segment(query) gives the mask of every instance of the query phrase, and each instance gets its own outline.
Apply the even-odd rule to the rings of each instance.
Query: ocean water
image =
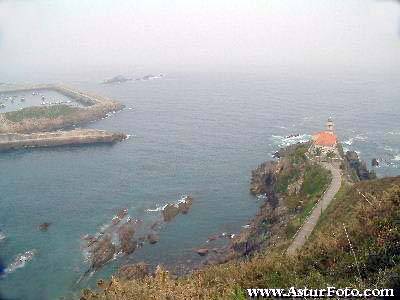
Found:
[[[31,261],[0,279],[0,294],[7,299],[42,300],[77,295],[82,287],[93,286],[96,279],[110,275],[122,263],[144,261],[153,264],[161,263],[171,267],[181,263],[195,262],[199,259],[193,249],[202,246],[210,235],[223,232],[234,233],[239,231],[255,213],[260,203],[249,194],[250,171],[260,163],[271,158],[271,153],[281,146],[308,139],[313,132],[323,129],[326,118],[333,116],[338,135],[347,149],[356,150],[369,166],[372,158],[379,158],[383,164],[375,170],[379,176],[391,176],[400,174],[400,89],[399,84],[400,74],[368,74],[364,73],[295,75],[286,73],[250,72],[168,72],[160,70],[167,75],[162,79],[110,85],[98,84],[102,80],[116,74],[81,76],[59,76],[45,81],[63,82],[79,89],[114,98],[125,104],[127,109],[86,127],[122,131],[132,136],[127,140],[112,146],[103,145],[27,150],[0,154],[0,228],[7,238],[0,242],[0,257],[6,265],[10,264],[17,254],[34,249],[36,254]],[[159,218],[159,212],[146,211],[179,199],[184,193],[194,196],[194,203],[188,215],[181,215],[161,229],[159,243],[145,246],[126,258],[114,260],[89,279],[76,283],[87,267],[81,249],[81,236],[98,232],[103,225],[109,222],[118,209],[127,207],[132,217],[149,220]],[[44,222],[51,222],[48,232],[40,232],[36,226]],[[294,138],[284,138],[291,134],[300,134]],[[5,83],[8,78],[0,78]],[[27,81],[31,78],[18,78]]]

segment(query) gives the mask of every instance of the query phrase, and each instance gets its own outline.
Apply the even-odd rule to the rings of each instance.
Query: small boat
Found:
[[[20,101],[23,102],[25,101],[25,98],[23,97],[21,97]]]

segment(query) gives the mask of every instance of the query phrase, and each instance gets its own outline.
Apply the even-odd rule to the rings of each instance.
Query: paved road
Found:
[[[323,210],[325,210],[339,190],[341,185],[341,174],[339,169],[335,166],[329,163],[323,162],[320,164],[327,169],[331,171],[332,175],[332,180],[330,185],[323,196],[313,210],[311,214],[297,233],[294,239],[289,247],[288,246],[287,253],[288,255],[292,255],[296,254],[296,251],[302,247],[313,230]]]

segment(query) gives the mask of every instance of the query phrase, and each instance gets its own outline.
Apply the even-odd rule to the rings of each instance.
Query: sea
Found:
[[[112,71],[37,75],[34,79],[28,74],[11,77],[1,74],[0,83],[62,83],[81,90],[112,98],[123,103],[126,109],[82,127],[124,132],[130,136],[128,140],[112,145],[71,146],[47,149],[34,149],[0,153],[0,232],[4,238],[0,239],[0,258],[6,269],[21,254],[31,250],[34,255],[16,268],[9,268],[0,279],[0,298],[28,300],[71,299],[78,297],[82,288],[93,287],[99,278],[108,278],[123,264],[143,261],[153,266],[161,264],[173,269],[193,265],[201,260],[195,249],[206,246],[208,237],[214,234],[237,234],[255,214],[261,202],[249,193],[251,171],[264,161],[272,159],[272,153],[281,147],[310,139],[312,134],[323,129],[328,118],[333,117],[337,134],[346,150],[355,150],[371,169],[371,158],[378,158],[381,166],[373,168],[379,177],[400,175],[400,71],[382,72],[341,71],[313,72],[272,71],[260,68],[256,70],[196,71],[143,70],[137,77],[161,73],[165,75],[151,80],[137,80],[113,84],[101,84],[103,80],[120,74]],[[94,274],[81,279],[88,267],[82,247],[82,236],[99,232],[109,223],[118,210],[127,208],[130,217],[145,220],[158,220],[161,206],[178,201],[183,195],[192,195],[194,202],[188,214],[178,216],[159,230],[160,240],[155,245],[146,244],[128,257],[116,258]],[[40,231],[37,226],[44,222],[52,223],[46,232]]]

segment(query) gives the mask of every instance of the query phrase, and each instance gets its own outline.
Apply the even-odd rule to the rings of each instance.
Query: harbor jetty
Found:
[[[28,133],[57,130],[80,125],[106,117],[109,114],[123,109],[125,107],[120,103],[111,99],[87,93],[81,92],[65,86],[59,85],[33,85],[31,86],[21,86],[17,88],[8,88],[0,89],[0,94],[27,92],[40,93],[41,91],[50,90],[55,91],[68,97],[77,102],[86,105],[83,107],[73,107],[62,104],[51,106],[40,107],[36,106],[28,107],[17,111],[0,113],[0,133]]]
[[[85,129],[78,129],[74,127],[104,118],[110,114],[122,110],[124,107],[120,102],[104,97],[78,91],[74,89],[61,85],[47,85],[35,85],[12,87],[1,87],[0,94],[5,95],[19,93],[32,93],[32,95],[39,95],[46,91],[54,91],[63,95],[78,103],[82,104],[82,107],[76,107],[63,104],[39,106],[33,106],[14,111],[6,112],[0,114],[0,150],[8,150],[25,148],[48,147],[67,145],[71,145],[99,143],[112,143],[124,140],[127,136],[122,133],[114,133],[101,130]],[[73,128],[75,130],[67,130]]]
[[[16,150],[26,148],[31,148],[52,147],[68,145],[76,145],[100,143],[107,143],[109,144],[121,141],[125,139],[127,135],[120,133],[113,133],[101,130],[89,129],[75,129],[77,130],[36,133],[26,134],[11,133],[7,134],[0,134],[0,151]]]

